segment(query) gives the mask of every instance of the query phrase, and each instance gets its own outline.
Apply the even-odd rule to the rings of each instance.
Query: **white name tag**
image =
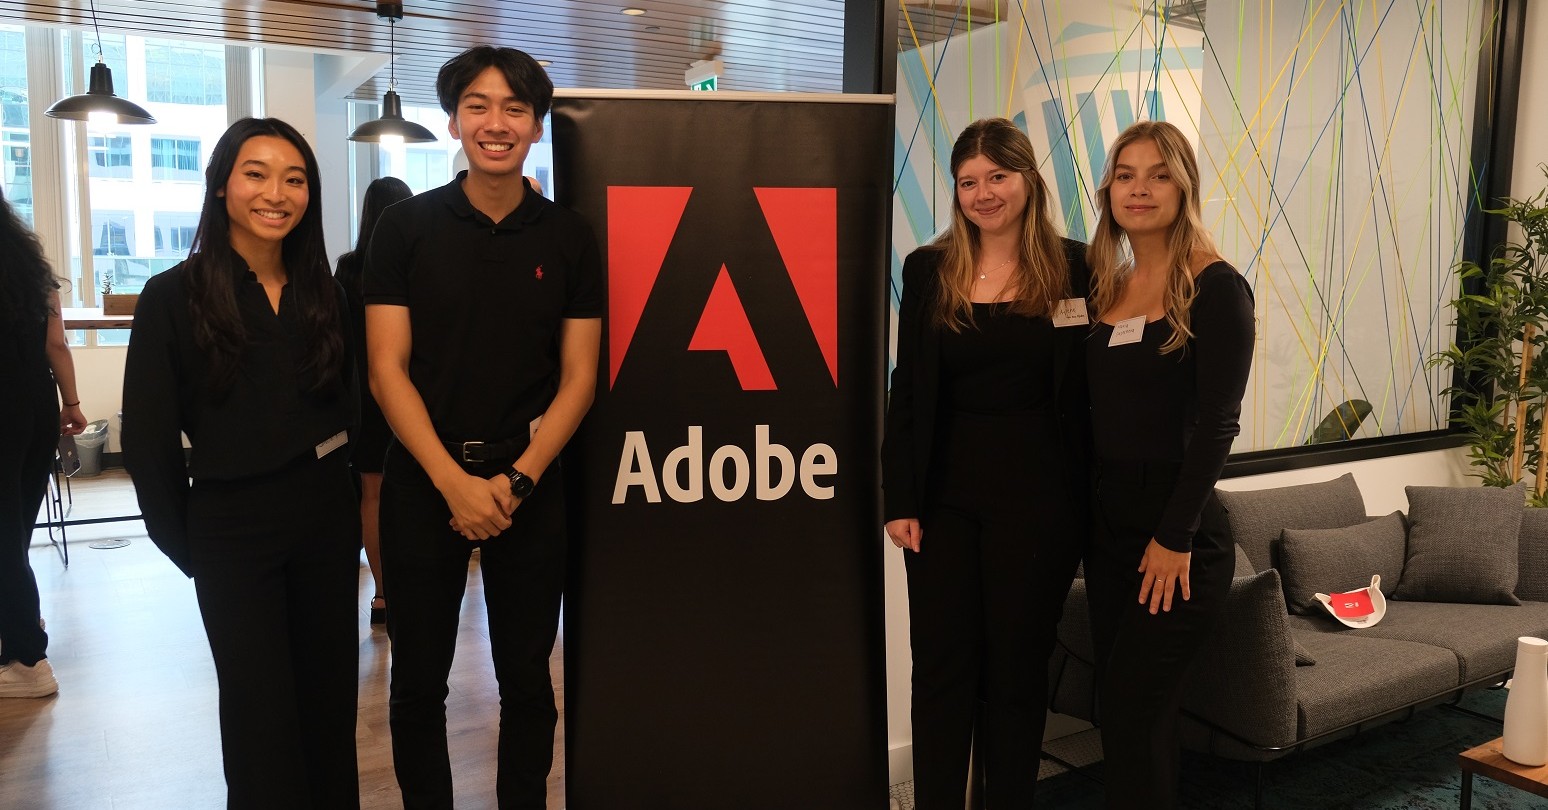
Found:
[[[539,429],[543,416],[540,415],[529,422],[529,440],[535,436]]]
[[[323,458],[333,451],[345,445],[348,440],[347,431],[340,431],[340,432],[315,446],[316,456],[319,460]]]
[[[1081,298],[1069,298],[1059,301],[1054,311],[1052,320],[1055,327],[1063,327],[1085,325],[1090,324],[1085,299]]]
[[[1121,321],[1114,325],[1112,335],[1107,346],[1112,347],[1135,343],[1141,340],[1146,323],[1146,316],[1142,315]]]

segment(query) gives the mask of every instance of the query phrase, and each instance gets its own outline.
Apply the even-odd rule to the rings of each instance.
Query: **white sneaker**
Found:
[[[16,661],[0,667],[0,698],[40,698],[55,694],[58,690],[58,685],[47,659],[42,659],[36,665],[28,666]]]

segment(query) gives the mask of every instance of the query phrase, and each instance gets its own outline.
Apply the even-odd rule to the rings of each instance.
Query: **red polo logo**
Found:
[[[614,384],[661,270],[693,189],[688,187],[608,187],[609,342],[609,386]],[[831,376],[837,386],[837,196],[835,188],[754,188],[755,196]],[[774,390],[778,387],[726,265],[722,264],[686,350],[725,352],[743,390]]]

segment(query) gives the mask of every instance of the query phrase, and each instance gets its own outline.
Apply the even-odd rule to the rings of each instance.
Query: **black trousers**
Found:
[[[492,538],[475,544],[449,528],[450,509],[420,466],[402,446],[393,443],[388,450],[382,490],[381,545],[384,585],[391,597],[388,626],[392,641],[390,720],[396,774],[406,808],[453,808],[453,786],[447,743],[446,700],[471,552],[478,546],[494,668],[500,691],[497,795],[500,808],[546,808],[546,779],[551,768],[557,712],[548,662],[556,637],[564,579],[566,541],[562,477],[555,466],[514,513],[512,527]],[[511,459],[467,467],[469,473],[487,477],[510,468]]]
[[[59,437],[58,404],[54,398],[51,380],[46,385],[28,385],[0,396],[0,438],[0,665],[17,661],[30,667],[46,656],[47,636],[40,626],[39,593],[29,559],[29,549]]]
[[[1080,485],[1071,485],[1068,460],[1059,458],[1051,417],[1040,413],[950,417],[937,433],[932,493],[922,516],[921,552],[904,551],[908,577],[913,668],[912,714],[915,806],[921,810],[962,810],[978,707],[984,703],[979,732],[987,808],[997,810],[1032,807],[1048,701],[1047,670],[1057,624],[1081,553],[1083,530]]]
[[[1148,605],[1137,602],[1143,575],[1137,569],[1176,483],[1178,464],[1174,462],[1098,462],[1094,475],[1092,544],[1086,559],[1085,573],[1097,664],[1098,707],[1103,742],[1108,806],[1114,808],[1172,808],[1178,800],[1179,758],[1179,716],[1187,671],[1223,609],[1235,565],[1222,509],[1212,494],[1202,514],[1201,524],[1193,540],[1190,574],[1191,600],[1185,601],[1175,592],[1171,610],[1150,615]]]
[[[351,808],[360,806],[355,740],[359,649],[358,579],[359,517],[344,451],[336,450],[324,459],[305,458],[275,473],[237,481],[195,481],[190,495],[188,524],[195,589],[218,677],[222,753],[230,808]]]

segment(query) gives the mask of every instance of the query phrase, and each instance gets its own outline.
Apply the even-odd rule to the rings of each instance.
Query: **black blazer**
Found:
[[[882,449],[882,468],[885,520],[919,517],[935,432],[937,403],[939,391],[940,337],[938,328],[929,322],[939,280],[940,250],[924,246],[909,254],[903,268],[903,291],[899,311],[896,364],[892,376]],[[1088,327],[1073,326],[1055,329],[1055,354],[1051,384],[1072,481],[1071,491],[1084,496],[1090,449],[1089,404],[1083,348]],[[1091,274],[1085,260],[1085,244],[1064,238],[1073,297],[1088,298]]]

